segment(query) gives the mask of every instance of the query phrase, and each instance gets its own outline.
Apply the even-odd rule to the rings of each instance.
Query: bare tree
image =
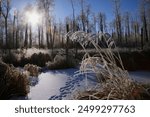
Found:
[[[30,44],[29,42],[29,48],[32,48],[32,28],[30,24],[29,31],[29,40]]]
[[[42,26],[41,31],[41,47],[44,48],[44,30]]]
[[[66,64],[69,64],[67,62],[69,58],[69,37],[67,35],[66,44]],[[69,30],[69,26],[66,22],[66,31],[68,34]]]
[[[8,42],[8,21],[9,13],[11,9],[10,4],[11,1],[9,0],[2,0],[1,3],[2,1],[1,6],[2,4],[1,10],[2,8],[1,12],[3,17],[4,17],[5,25],[5,35],[6,43],[6,47],[9,47]]]
[[[43,48],[44,46],[44,26],[45,26],[44,22],[44,18],[42,18],[42,24],[39,24],[38,27],[38,42],[39,48]]]
[[[0,0],[0,16],[1,18],[2,10],[2,0]]]
[[[16,31],[16,37],[15,37],[16,39],[15,42],[16,40],[15,44],[16,50],[19,46],[19,28],[17,26]]]
[[[59,21],[58,28],[58,35],[59,43],[59,47],[63,47],[62,44],[62,39],[61,41],[62,37],[62,31],[63,33],[62,29],[63,31],[62,23],[63,22]]]
[[[105,33],[103,32],[106,31],[106,18],[105,14],[104,14],[100,12],[99,14],[98,12],[98,17],[97,18],[98,22],[98,26],[101,33]]]
[[[148,3],[144,0],[142,0],[141,5],[141,18],[143,30],[144,35],[143,33],[143,35],[146,42],[148,42],[148,25],[147,21],[146,8],[146,3]]]
[[[139,32],[140,34],[139,29],[139,22],[136,20],[138,19],[132,21],[132,26],[131,24],[133,32],[133,36],[135,40],[135,46],[137,47],[138,44]]]
[[[74,0],[70,0],[72,8],[73,21],[73,32],[76,31],[76,23],[75,18],[76,20],[75,15],[75,10],[74,3],[75,1]]]
[[[121,42],[122,44],[122,24],[121,19],[120,6],[120,0],[113,0],[114,2],[114,4],[115,8],[114,6],[115,12],[115,17],[116,23],[115,21],[116,27],[117,36],[120,44]]]
[[[89,5],[87,5],[85,9],[85,16],[87,17],[85,17],[86,31],[87,33],[91,32],[90,26],[90,22],[89,18],[91,11],[91,6]]]
[[[17,11],[15,9],[13,16],[13,35],[12,36],[13,40],[12,38],[13,44],[13,49],[15,46],[15,39],[16,27],[16,21]]]
[[[144,33],[143,32],[143,28],[141,28],[141,48],[143,51],[144,42],[143,36],[144,37],[143,35]]]
[[[128,38],[130,38],[130,34],[131,36],[130,31],[130,16],[129,12],[126,12],[124,17],[125,25],[125,36],[126,44],[128,44]]]
[[[28,46],[29,48],[32,41],[32,37],[31,30],[32,30],[31,27],[31,23],[27,21],[24,22],[25,24],[24,28],[25,26],[25,35],[24,46],[27,50]],[[33,8],[33,5],[31,4],[27,4],[24,10],[24,12],[31,12]]]
[[[59,25],[59,35],[60,43],[60,47],[64,47],[64,36],[66,32],[64,29],[65,29],[64,26],[64,25],[60,20]]]
[[[25,37],[24,46],[27,50],[28,46],[28,23],[26,23],[25,30]]]
[[[39,8],[39,9],[43,10],[43,11],[45,15],[45,21],[46,33],[46,37],[47,47],[50,48],[50,41],[49,43],[50,39],[49,34],[50,36],[49,32],[50,34],[49,29],[51,21],[51,19],[50,15],[51,9],[54,5],[54,0],[37,0],[37,1]]]
[[[38,45],[40,49],[41,47],[41,28],[42,27],[38,26]]]
[[[16,50],[18,48],[20,44],[18,43],[20,43],[19,40],[19,30],[20,32],[19,23],[19,11],[16,10],[16,32],[15,36],[16,34],[15,39],[15,44]]]
[[[80,16],[82,24],[82,30],[85,31],[86,31],[85,26],[85,16],[86,18],[84,10],[85,8],[85,0],[78,0],[80,1],[81,9],[81,15]]]
[[[97,32],[97,20],[98,22],[96,14],[94,12],[92,16],[93,23],[91,23],[93,31],[96,35]]]
[[[17,10],[16,15],[15,30],[16,28],[15,41],[16,49],[20,47],[24,47],[25,38],[26,24],[27,24],[24,19],[25,19],[24,16],[24,15],[25,14],[21,13],[25,11],[20,12],[22,11]]]
[[[52,34],[52,38],[50,38],[51,48],[52,52],[52,56],[53,56],[54,44],[55,40],[54,42],[56,34],[56,26],[54,25]]]

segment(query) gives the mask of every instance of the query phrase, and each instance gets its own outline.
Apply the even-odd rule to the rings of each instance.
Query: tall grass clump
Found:
[[[28,72],[29,72],[29,76],[33,76],[38,77],[39,74],[41,70],[41,68],[36,65],[31,64],[27,64],[24,66],[24,70]]]
[[[27,95],[29,91],[29,87],[27,77],[23,74],[21,73],[12,66],[12,65],[10,66],[6,64],[1,61],[0,62],[0,100],[6,100],[16,97],[20,97],[25,96],[23,97],[27,96]]]
[[[124,68],[119,52],[115,52],[114,54],[113,49],[117,49],[114,41],[108,33],[95,34],[87,33],[80,31],[77,32],[73,33],[70,32],[66,35],[73,41],[79,42],[85,52],[85,54],[82,60],[81,64],[80,69],[76,74],[77,75],[83,75],[84,73],[85,77],[85,78],[87,82],[88,77],[90,77],[90,74],[96,74],[92,77],[95,77],[97,81],[97,85],[94,89],[94,87],[91,89],[86,88],[86,90],[81,92],[78,92],[78,94],[76,94],[75,99],[126,99],[141,99],[150,98],[150,96],[144,88],[139,84],[131,79],[128,72]],[[88,45],[93,46],[98,54],[91,56],[90,55],[87,50]],[[88,87],[88,83],[86,82],[86,87]]]
[[[54,61],[48,61],[46,64],[47,68],[51,70],[54,69],[59,69],[72,68],[76,66],[77,66],[78,62],[78,61],[79,60],[75,59],[75,55],[73,50],[72,52],[71,49],[68,53],[68,59],[69,57],[68,61],[66,58],[66,54],[64,50],[60,50],[56,55],[53,60]]]

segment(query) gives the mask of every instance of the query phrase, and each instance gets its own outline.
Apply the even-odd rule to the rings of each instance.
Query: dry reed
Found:
[[[79,42],[80,44],[83,48],[85,52],[85,54],[82,60],[81,64],[80,69],[76,74],[77,75],[86,74],[84,78],[88,79],[89,74],[94,73],[96,78],[98,82],[96,87],[92,89],[88,89],[84,91],[79,91],[75,93],[74,98],[75,99],[102,99],[106,100],[113,99],[124,99],[122,100],[129,99],[142,99],[149,98],[150,100],[150,96],[143,86],[142,85],[136,82],[131,79],[128,73],[124,68],[119,52],[118,51],[115,55],[113,49],[115,48],[116,50],[116,46],[114,41],[108,33],[104,34],[103,33],[99,34],[93,34],[87,33],[80,31],[77,32],[73,33],[70,32],[67,34],[73,42],[74,41]],[[95,50],[98,54],[93,56],[92,56],[87,52],[87,48],[86,48],[88,44],[92,44],[94,46]],[[99,45],[99,41],[102,42],[103,45]],[[104,50],[104,46],[105,44],[105,48]],[[119,63],[119,65],[116,64]]]

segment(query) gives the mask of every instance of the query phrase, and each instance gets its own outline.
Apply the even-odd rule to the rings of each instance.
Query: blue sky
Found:
[[[100,11],[105,13],[107,17],[107,20],[112,20],[114,15],[113,4],[112,0],[86,0],[91,6],[93,12],[100,12]],[[56,16],[57,20],[62,19],[63,19],[67,16],[71,16],[72,12],[71,5],[69,1],[70,0],[55,0],[54,16]],[[135,15],[139,6],[139,0],[121,0],[121,8],[122,12],[126,12],[127,11],[131,12],[132,16],[134,13]],[[35,3],[35,0],[12,0],[12,8],[22,9],[29,3],[33,3],[31,4]],[[76,14],[80,9],[80,8],[78,4],[76,4]]]

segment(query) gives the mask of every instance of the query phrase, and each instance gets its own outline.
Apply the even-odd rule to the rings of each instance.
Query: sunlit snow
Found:
[[[84,88],[86,88],[86,85],[91,86],[95,86],[96,82],[96,80],[91,77],[88,77],[87,83],[85,78],[81,76],[79,77],[73,77],[75,71],[77,71],[77,69],[66,69],[66,70],[48,71],[44,73],[41,73],[38,78],[39,78],[37,85],[30,87],[30,91],[29,96],[28,94],[29,99],[34,100],[49,100],[47,99],[54,100],[69,99],[69,95],[72,95],[72,91],[73,92],[76,90],[81,90]],[[150,83],[150,72],[136,71],[138,72],[130,72],[131,77],[135,80],[141,82]],[[35,78],[34,79],[35,81]]]

